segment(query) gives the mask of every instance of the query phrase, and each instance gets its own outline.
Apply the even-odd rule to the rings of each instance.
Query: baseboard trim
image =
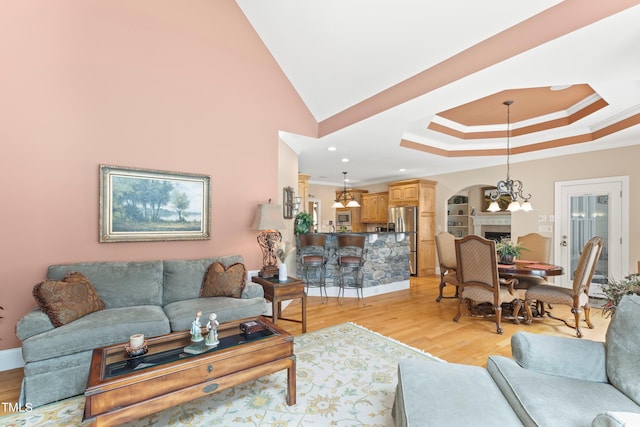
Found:
[[[22,357],[22,353],[21,348],[13,348],[9,349],[0,351],[0,371],[5,371],[13,369],[20,368],[24,366],[24,361]]]
[[[411,288],[409,279],[404,281],[394,282],[386,284],[363,288],[363,294],[365,298],[369,296],[379,295],[407,289]],[[329,297],[338,297],[339,287],[335,286],[325,288]],[[358,296],[355,289],[346,289],[345,298],[357,298]],[[308,296],[320,296],[320,288],[309,288],[307,292]]]

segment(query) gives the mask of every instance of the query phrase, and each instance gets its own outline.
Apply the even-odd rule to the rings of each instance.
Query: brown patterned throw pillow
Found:
[[[219,262],[215,262],[210,265],[205,274],[201,288],[200,297],[217,297],[222,296],[240,298],[245,286],[245,266],[241,263],[236,263],[231,265],[227,268]]]
[[[47,314],[54,326],[58,327],[71,322],[88,314],[105,308],[105,304],[101,299],[87,278],[81,273],[76,272],[68,274],[62,281],[47,280],[39,283],[33,288],[33,295],[38,305],[43,312]]]

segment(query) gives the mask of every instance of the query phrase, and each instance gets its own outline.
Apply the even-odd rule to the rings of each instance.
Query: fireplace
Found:
[[[502,232],[490,231],[486,231],[483,236],[487,239],[493,240],[497,242],[504,238],[510,239],[511,236],[510,232]]]

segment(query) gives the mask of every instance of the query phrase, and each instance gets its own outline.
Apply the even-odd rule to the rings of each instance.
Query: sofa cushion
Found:
[[[214,262],[208,268],[203,280],[200,293],[200,297],[227,297],[240,298],[242,294],[245,284],[245,268],[243,264],[237,263],[226,267],[222,264],[218,262]]]
[[[174,302],[165,306],[164,309],[169,321],[172,331],[178,331],[189,330],[197,312],[201,310],[203,319],[207,319],[211,313],[216,313],[218,322],[222,323],[252,317],[256,317],[265,313],[267,308],[264,298],[250,298],[211,297],[213,298],[197,298],[189,300]]]
[[[39,307],[50,319],[54,326],[58,327],[73,321],[88,314],[105,308],[105,303],[102,301],[89,281],[82,273],[75,272],[69,274],[61,281],[48,280],[38,283],[33,290],[33,295]]]
[[[546,374],[607,383],[608,381],[606,370],[606,347],[604,343],[595,341],[552,336],[519,331],[511,337],[512,357],[523,368],[541,373]]]
[[[611,383],[633,400],[640,406],[640,369],[638,369],[638,356],[640,352],[640,295],[626,295],[621,300],[611,321],[606,334],[607,352],[607,374]]]
[[[593,419],[601,412],[612,411],[634,412],[639,408],[636,404],[613,386],[607,383],[569,378],[558,375],[548,375],[523,368],[512,359],[501,356],[489,356],[487,364],[487,369],[491,376],[522,421],[525,426],[553,426],[576,427],[590,426]]]
[[[243,258],[239,254],[232,256],[228,256],[188,260],[170,260],[164,261],[163,305],[178,301],[196,298],[200,295],[200,291],[205,273],[210,265],[214,262],[219,262],[226,266],[236,263],[243,263]]]
[[[393,410],[393,415],[396,427],[451,426],[523,426],[486,370],[480,367],[420,360],[400,360],[398,367],[398,382]]]
[[[163,266],[162,261],[149,261],[145,262],[107,262],[81,263],[49,266],[47,278],[51,280],[60,280],[70,272],[81,272],[87,277],[108,308],[148,305],[162,305],[162,282],[163,278],[162,271]]]
[[[147,336],[157,336],[170,332],[168,319],[160,306],[135,306],[101,310],[87,315],[70,323],[40,334],[31,337],[23,341],[22,350],[23,358],[27,363],[76,353],[118,343],[127,343],[131,335],[141,333]]]
[[[608,411],[596,416],[591,425],[591,427],[631,427],[640,425],[640,413],[622,412],[610,412]]]

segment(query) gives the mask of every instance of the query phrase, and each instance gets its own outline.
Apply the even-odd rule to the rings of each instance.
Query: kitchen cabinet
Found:
[[[388,193],[373,193],[371,194],[362,194],[361,213],[361,223],[370,223],[387,224]]]
[[[389,184],[388,201],[388,207],[397,206],[418,206],[420,194],[420,186],[418,182],[409,182],[411,183],[399,184]]]
[[[398,181],[389,184],[389,191],[388,206],[415,206],[418,208],[417,217],[417,257],[416,276],[423,277],[435,274],[436,269],[435,244],[435,224],[436,182],[428,180],[417,180]]]

